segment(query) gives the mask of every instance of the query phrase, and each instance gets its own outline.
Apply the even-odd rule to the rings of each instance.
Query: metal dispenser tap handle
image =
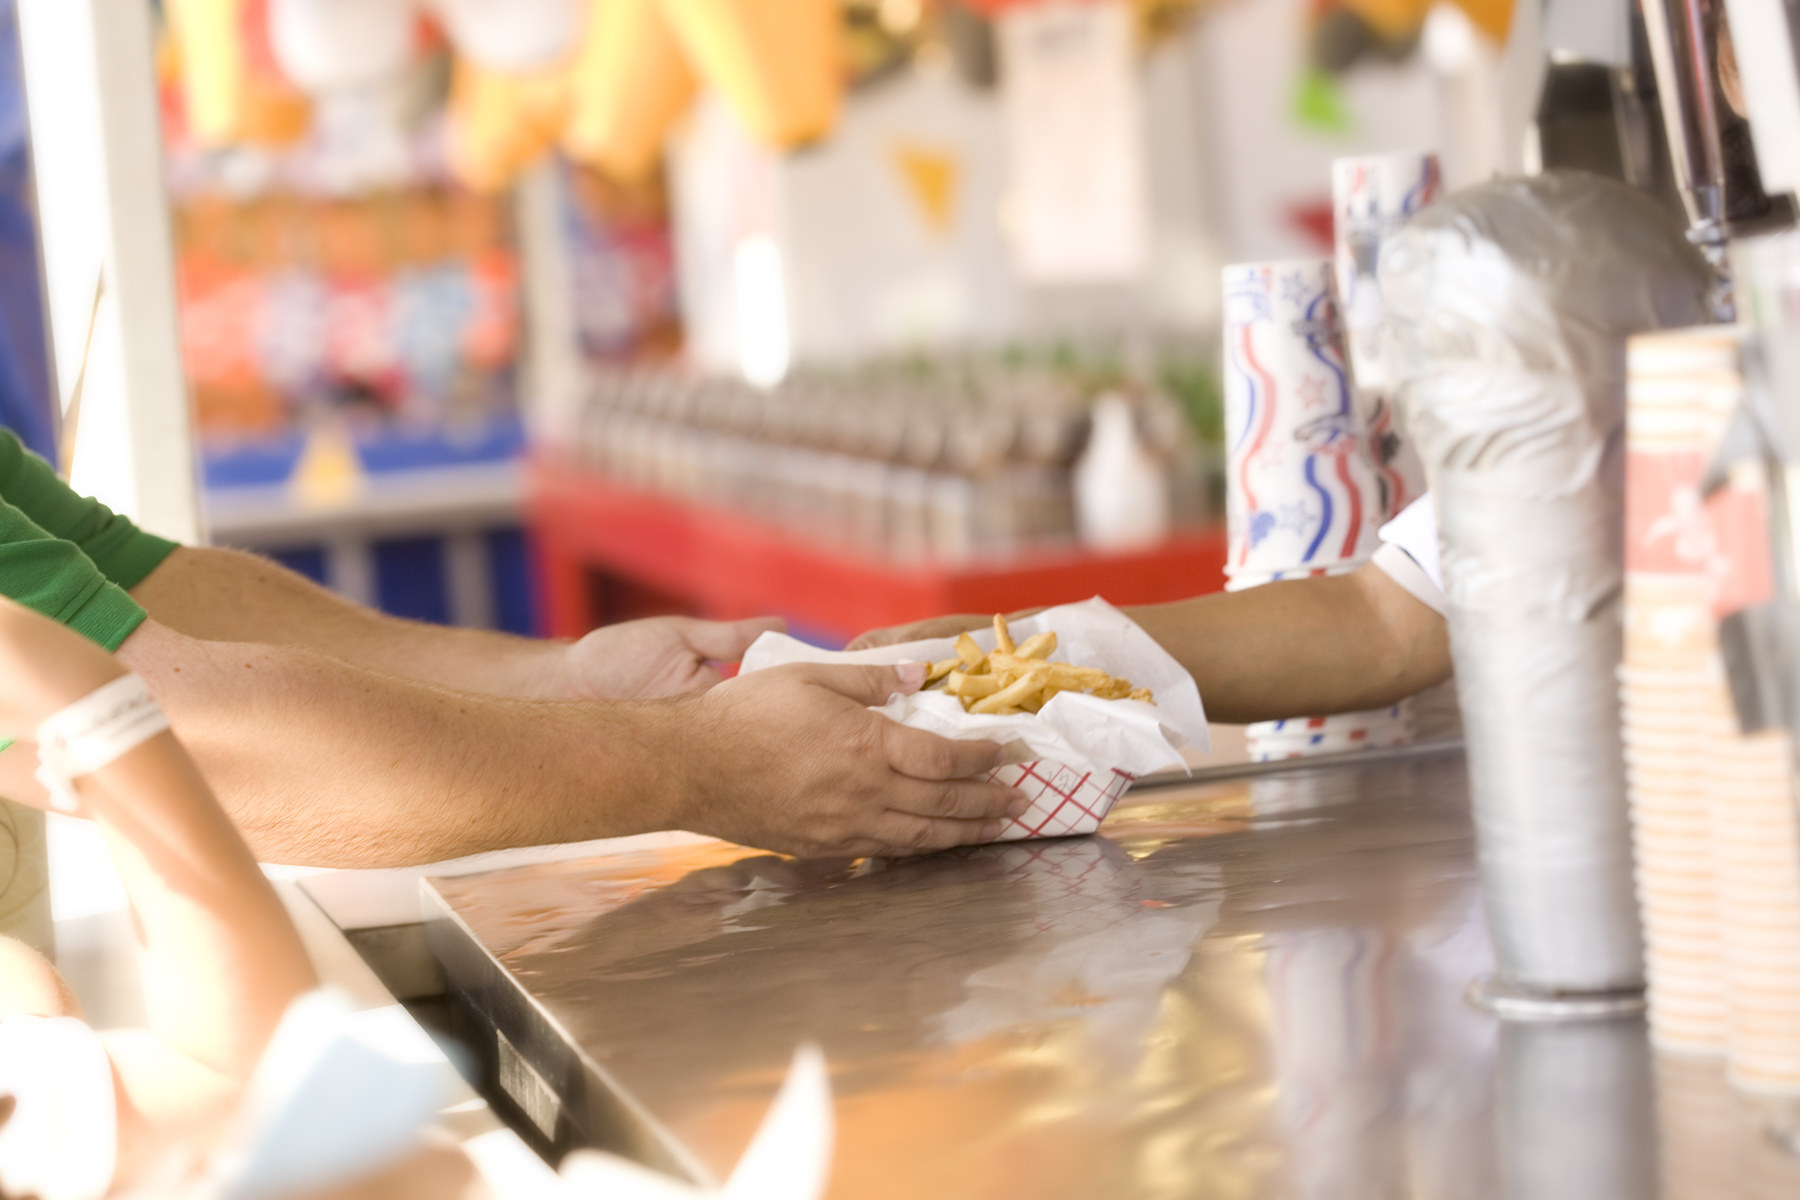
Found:
[[[1706,256],[1718,276],[1713,303],[1718,321],[1734,319],[1727,249],[1725,176],[1707,40],[1700,0],[1642,0],[1645,28],[1658,88],[1663,119],[1679,188],[1690,220],[1689,238]]]

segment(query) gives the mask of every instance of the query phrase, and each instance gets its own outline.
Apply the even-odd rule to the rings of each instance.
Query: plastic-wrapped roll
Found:
[[[1385,248],[1380,274],[1397,402],[1437,498],[1457,685],[1465,723],[1484,892],[1502,989],[1535,996],[1630,990],[1644,985],[1643,951],[1634,901],[1615,671],[1620,661],[1625,340],[1632,333],[1707,321],[1710,272],[1673,217],[1637,191],[1584,172],[1554,172],[1471,188],[1423,210]]]
[[[1659,1194],[1655,1148],[1658,1139],[1651,1056],[1642,1033],[1632,1023],[1608,1021],[1577,1025],[1512,1024],[1500,1031],[1494,1092],[1496,1148],[1504,1184],[1499,1194],[1513,1200],[1642,1200]]]

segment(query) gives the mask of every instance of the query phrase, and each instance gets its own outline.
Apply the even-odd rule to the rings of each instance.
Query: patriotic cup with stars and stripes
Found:
[[[1224,269],[1226,418],[1229,455],[1227,501],[1230,542],[1228,574],[1305,572],[1366,559],[1377,544],[1376,532],[1386,518],[1382,489],[1345,362],[1330,260],[1310,259],[1233,265]]]

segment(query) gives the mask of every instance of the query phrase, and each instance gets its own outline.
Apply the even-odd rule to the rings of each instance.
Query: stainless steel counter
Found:
[[[1506,1028],[1463,1002],[1464,986],[1491,964],[1475,880],[1463,761],[1454,752],[1131,794],[1097,837],[988,847],[908,861],[794,862],[722,844],[680,846],[429,882],[426,897],[432,943],[456,992],[489,1035],[497,1081],[557,1144],[602,1144],[691,1176],[726,1175],[770,1101],[797,1041],[817,1040],[831,1063],[838,1127],[833,1197],[1030,1198],[1639,1198],[1800,1196],[1800,1172],[1737,1106],[1712,1065],[1652,1059],[1640,1021]]]

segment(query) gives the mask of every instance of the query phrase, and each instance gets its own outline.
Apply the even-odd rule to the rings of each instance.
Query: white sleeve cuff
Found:
[[[1371,561],[1403,589],[1441,616],[1447,616],[1447,599],[1443,591],[1426,571],[1398,543],[1384,542],[1376,551]]]

